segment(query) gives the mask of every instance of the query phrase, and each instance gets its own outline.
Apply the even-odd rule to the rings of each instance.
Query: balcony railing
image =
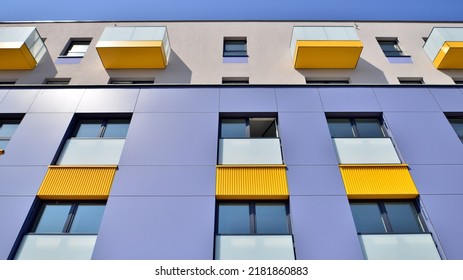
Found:
[[[333,138],[333,142],[338,156],[339,163],[344,164],[400,164],[401,161],[390,138]]]
[[[283,164],[279,138],[246,138],[242,139],[220,139],[219,144],[219,156],[218,163],[221,164]]]
[[[57,162],[57,165],[117,165],[119,161],[125,141],[125,139],[89,139],[74,138],[67,140],[60,156]]]

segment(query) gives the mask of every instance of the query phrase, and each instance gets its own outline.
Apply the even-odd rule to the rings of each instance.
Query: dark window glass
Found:
[[[224,40],[224,49],[223,56],[234,56],[238,57],[243,56],[247,56],[247,45],[246,40]]]
[[[250,218],[249,205],[247,204],[221,204],[218,209],[219,215],[218,234],[248,234],[251,232],[250,221],[249,216]]]
[[[379,138],[384,137],[384,135],[381,129],[381,125],[377,119],[355,119],[356,126],[358,133],[358,137],[365,138]]]
[[[352,125],[349,119],[329,119],[328,122],[329,128],[331,135],[332,138],[347,138],[354,137],[354,135]]]
[[[414,205],[410,202],[385,202],[384,204],[391,228],[394,233],[412,233],[423,232],[421,225],[418,220]]]
[[[276,122],[275,118],[250,118],[249,120],[250,132],[250,137],[253,138],[275,138],[277,137],[276,126]]]
[[[42,208],[42,212],[39,218],[36,226],[34,232],[37,233],[61,233],[65,231],[65,227],[71,208],[72,204],[56,204],[58,205],[47,204]]]
[[[381,215],[380,209],[377,203],[351,203],[350,205],[357,231],[357,232],[362,233],[385,233],[386,229]]]
[[[255,214],[256,234],[289,234],[287,219],[286,208],[285,204],[277,203],[256,203],[255,208]]]
[[[399,43],[395,40],[392,40],[388,41],[378,41],[385,56],[389,57],[400,56],[404,56],[404,55],[398,44]]]
[[[246,119],[221,119],[221,138],[274,138],[278,137],[277,132],[276,118],[248,118]]]
[[[107,123],[103,137],[108,138],[124,138],[126,137],[129,126],[129,122],[124,120],[120,120],[122,121],[110,121]]]
[[[80,204],[76,211],[69,233],[89,233],[94,234],[98,233],[98,231],[103,214],[105,207],[105,205]]]
[[[245,138],[247,134],[246,132],[247,128],[246,120],[244,119],[223,119],[221,122],[221,137],[224,138]]]
[[[93,121],[88,121],[82,122],[79,124],[77,132],[76,137],[83,138],[89,138],[100,137],[101,133],[102,126],[102,122],[97,120]]]
[[[463,142],[463,119],[449,119],[449,121],[456,133],[462,142]]]

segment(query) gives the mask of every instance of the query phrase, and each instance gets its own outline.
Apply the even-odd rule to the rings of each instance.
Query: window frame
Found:
[[[271,116],[246,117],[236,116],[238,117],[221,117],[219,121],[219,139],[263,139],[267,138],[272,139],[279,139],[278,122],[278,121],[277,117]],[[275,129],[275,138],[274,136],[270,137],[257,137],[251,136],[251,123],[252,119],[273,119],[272,123],[268,126],[265,132],[269,131],[270,129],[273,125],[274,123]],[[224,121],[225,120],[244,120],[245,126],[245,136],[243,137],[224,137],[222,134],[222,121]]]
[[[113,121],[127,121],[127,125],[130,126],[131,119],[129,118],[90,118],[88,119],[79,119],[75,124],[71,135],[72,136],[67,139],[76,138],[109,138],[109,137],[105,137],[105,135],[108,124]],[[77,135],[79,131],[81,125],[86,123],[86,122],[90,123],[91,122],[100,123],[100,127],[99,129],[98,136],[94,137],[78,137]],[[112,139],[125,139],[127,135],[127,134],[123,137],[110,137]]]
[[[349,206],[351,209],[352,216],[354,220],[354,225],[356,229],[358,235],[365,234],[413,234],[430,233],[426,225],[425,220],[421,212],[421,208],[419,202],[416,200],[411,200],[403,199],[405,200],[395,199],[396,200],[391,199],[369,200],[355,199],[353,200],[349,200]],[[386,204],[390,203],[410,203],[413,207],[414,213],[414,217],[419,225],[421,231],[412,233],[408,232],[394,231],[392,227],[392,223],[390,218],[387,212],[386,205]],[[351,205],[357,203],[363,203],[376,204],[380,212],[381,221],[383,224],[385,231],[383,232],[360,232],[355,224],[355,218],[352,209]]]
[[[5,124],[16,124],[17,126],[15,130],[8,136],[10,137],[4,137],[0,136],[0,141],[7,141],[4,148],[0,148],[0,155],[4,153],[4,151],[9,143],[11,139],[15,133],[20,124],[21,124],[23,116],[21,117],[9,117],[1,118],[0,121],[0,128]]]
[[[262,236],[269,235],[292,235],[292,231],[290,214],[290,210],[288,201],[274,200],[254,200],[250,201],[236,200],[225,201],[221,200],[222,201],[217,201],[215,211],[216,215],[215,224],[215,236],[228,236],[251,235],[257,236],[262,235]],[[285,206],[285,220],[288,231],[287,233],[257,233],[256,218],[256,204],[280,204]],[[249,229],[249,233],[219,233],[220,211],[219,212],[220,205],[228,205],[248,204]]]
[[[405,54],[399,44],[399,40],[396,38],[376,38],[379,45],[383,53],[386,57],[409,57],[411,56]],[[385,50],[386,46],[392,46],[395,50],[393,51]]]
[[[59,56],[61,58],[83,58],[88,50],[92,41],[92,38],[70,38],[68,42],[62,51]],[[69,55],[69,54],[72,50],[72,48],[77,45],[86,45],[87,47],[85,51],[86,52],[75,52],[78,53],[83,53],[80,55]]]
[[[463,126],[463,117],[453,116],[447,116],[447,119],[448,121],[455,133],[462,143],[463,143],[463,133],[460,135],[455,128],[452,122],[453,121],[460,121]]]
[[[248,57],[247,46],[247,38],[245,37],[239,37],[235,38],[225,37],[223,41],[223,57]],[[229,46],[230,45],[238,45],[243,46],[243,50],[227,50],[227,46]]]
[[[380,127],[381,133],[384,135],[381,137],[373,137],[376,138],[390,138],[390,137],[387,132],[387,126],[386,126],[382,117],[367,117],[357,116],[353,117],[347,116],[327,116],[327,121],[328,127],[330,131],[331,138],[372,138],[370,137],[361,137],[359,131],[357,123],[357,120],[362,119],[369,119],[378,121]],[[347,119],[349,120],[352,132],[353,137],[333,137],[333,135],[331,135],[330,123],[330,119]]]

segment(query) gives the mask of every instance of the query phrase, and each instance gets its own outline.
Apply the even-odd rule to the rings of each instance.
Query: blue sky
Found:
[[[140,20],[354,20],[399,20],[422,21],[463,21],[463,0],[302,0],[163,0],[131,0],[127,1],[109,0],[85,0],[69,1],[47,0],[2,0],[0,11],[0,21],[76,20],[107,20],[111,21]]]

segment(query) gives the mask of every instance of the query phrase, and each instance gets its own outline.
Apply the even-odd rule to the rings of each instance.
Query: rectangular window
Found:
[[[130,118],[113,118],[109,119],[84,119],[77,121],[69,139],[67,139],[56,163],[58,165],[117,165],[119,160],[128,130],[130,122]]]
[[[380,46],[382,50],[386,57],[397,57],[406,56],[402,51],[400,47],[399,46],[398,41],[395,37],[395,39],[377,39]]]
[[[0,151],[6,150],[5,149],[10,140],[20,123],[20,120],[14,119],[10,120],[0,120]]]
[[[404,84],[415,85],[424,84],[424,82],[422,78],[398,78],[400,84]]]
[[[249,78],[247,77],[223,77],[222,80],[222,84],[249,84]]]
[[[223,55],[225,57],[247,57],[247,42],[246,38],[224,38],[224,42]]]
[[[462,85],[463,83],[463,78],[455,78],[453,79],[455,84]]]
[[[91,38],[72,38],[68,43],[62,52],[60,56],[63,57],[83,57],[85,54],[91,42]]]
[[[217,229],[217,234],[221,235],[236,234],[271,234],[275,235],[280,234],[290,234],[289,216],[287,204],[283,202],[239,202],[235,203],[231,202],[220,202],[217,207],[218,214]]]
[[[326,84],[348,84],[350,83],[348,78],[332,79],[318,79],[306,78],[306,84],[321,84],[319,85]]]
[[[328,118],[328,124],[332,139],[333,138],[383,138],[387,137],[386,132],[380,119],[374,118]]]
[[[360,234],[383,233],[396,233],[400,234],[407,233],[422,233],[426,231],[421,221],[414,202],[410,201],[351,201],[350,205],[357,231]]]
[[[109,84],[125,85],[138,84],[152,84],[154,83],[154,79],[139,80],[121,79],[111,79],[109,82]]]
[[[57,85],[65,85],[69,84],[71,79],[69,78],[54,78],[52,79],[46,79],[44,82],[44,84]]]
[[[451,125],[455,131],[461,142],[463,143],[463,118],[448,118],[449,121]]]
[[[221,138],[277,138],[278,136],[276,118],[229,118],[231,119],[225,118],[221,120],[220,132]]]

